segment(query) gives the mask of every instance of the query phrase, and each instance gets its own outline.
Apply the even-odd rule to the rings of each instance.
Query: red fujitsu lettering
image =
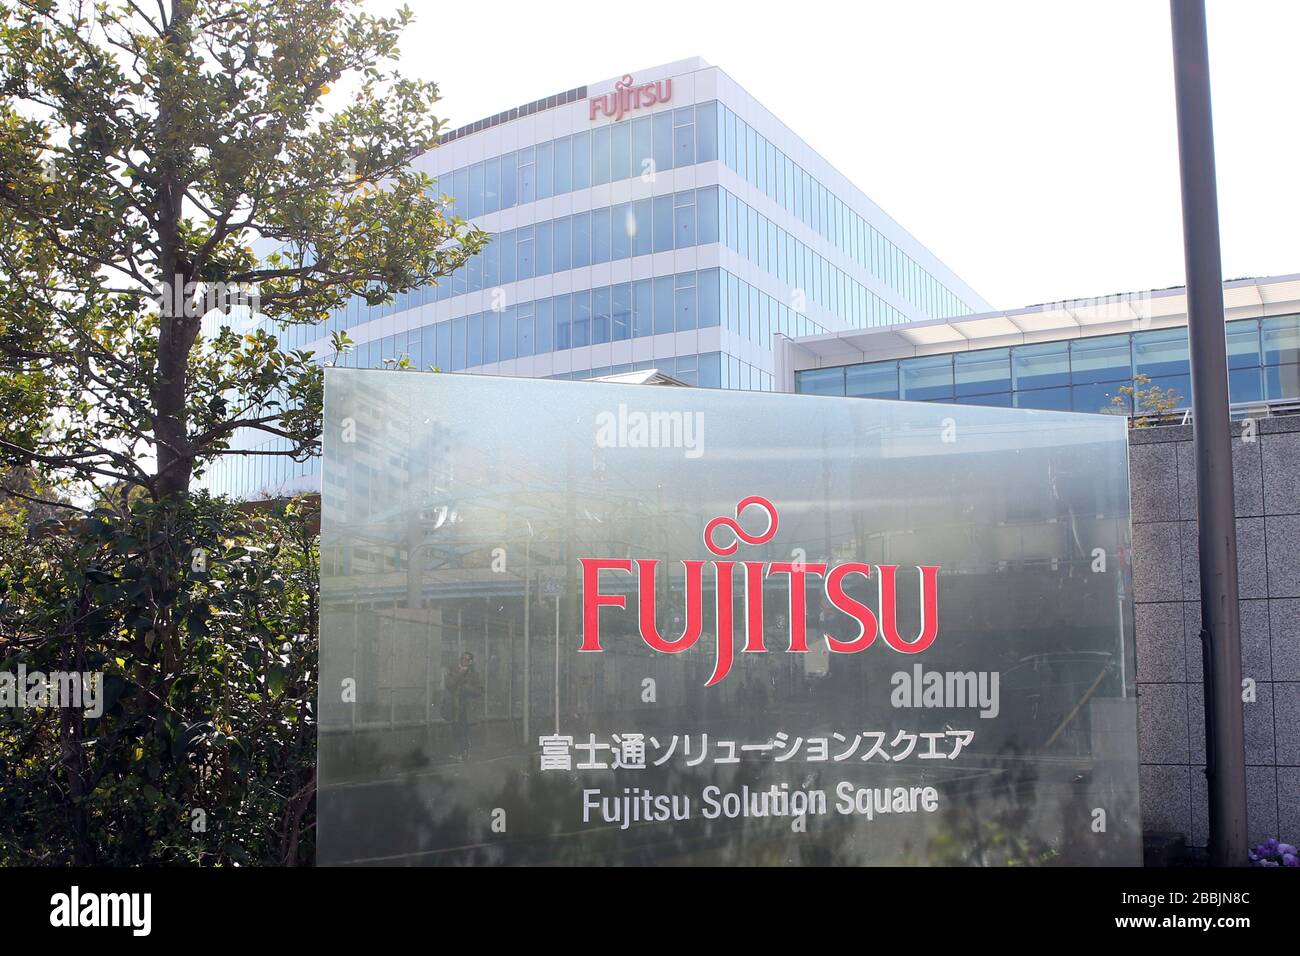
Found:
[[[877,636],[878,623],[872,610],[844,592],[843,579],[847,574],[858,573],[868,578],[871,573],[871,565],[851,562],[835,566],[825,580],[825,593],[830,604],[856,620],[858,627],[858,634],[852,641],[839,641],[828,633],[823,634],[830,650],[837,653],[854,653],[870,646]]]
[[[583,640],[579,651],[604,651],[600,644],[599,627],[599,609],[603,606],[612,606],[622,609],[626,607],[626,596],[621,594],[617,595],[604,595],[599,592],[599,571],[607,569],[631,572],[631,559],[579,559],[583,569]]]
[[[686,621],[682,636],[671,641],[665,639],[659,634],[656,624],[656,589],[655,585],[657,560],[649,559],[638,559],[639,617],[640,632],[643,639],[652,649],[667,653],[674,653],[683,651],[694,645],[701,635],[703,619],[702,604],[702,569],[705,562],[701,560],[685,560],[681,562],[686,570]]]
[[[789,596],[790,640],[789,652],[808,652],[806,634],[806,610],[805,579],[808,574],[821,576],[825,574],[826,564],[781,562],[769,564],[768,576],[777,573],[788,573],[790,581]]]
[[[891,648],[902,653],[912,654],[922,652],[934,642],[938,631],[937,582],[938,566],[918,566],[920,581],[921,626],[919,636],[913,641],[905,641],[898,633],[897,620],[896,575],[897,565],[879,565],[880,608],[881,628],[884,639]]]
[[[729,672],[732,666],[734,641],[733,632],[733,575],[734,561],[714,562],[715,575],[717,647],[715,669],[705,686],[712,686],[720,682]]]
[[[747,608],[746,622],[747,636],[744,652],[765,652],[764,631],[763,580],[766,566],[764,562],[745,561],[746,581],[745,585]]]

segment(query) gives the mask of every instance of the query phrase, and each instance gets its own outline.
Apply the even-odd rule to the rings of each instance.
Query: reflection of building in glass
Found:
[[[1150,415],[1158,411],[1154,394],[1179,413],[1190,407],[1191,394],[1185,290],[1180,288],[1095,300],[1079,300],[1017,310],[926,321],[890,328],[816,335],[789,342],[778,388],[804,393],[1084,412],[1133,412]],[[1234,416],[1256,415],[1264,408],[1282,411],[1300,404],[1300,275],[1225,283],[1229,387]]]
[[[285,348],[307,348],[328,359],[330,332],[344,329],[358,345],[340,364],[370,369],[407,355],[416,368],[553,378],[588,378],[655,367],[691,386],[773,391],[773,339],[970,314],[989,304],[719,68],[691,58],[567,91],[452,131],[440,147],[414,160],[454,202],[454,213],[494,234],[484,252],[442,283],[400,295],[390,304],[371,307],[358,299],[320,326],[276,329]],[[215,491],[242,495],[319,489],[318,465],[255,457],[218,464],[205,480]],[[604,111],[605,98],[655,82],[668,98],[626,95],[631,109]]]

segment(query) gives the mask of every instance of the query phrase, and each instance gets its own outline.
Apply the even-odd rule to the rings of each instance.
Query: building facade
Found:
[[[493,234],[484,251],[447,279],[373,308],[359,299],[319,326],[275,330],[286,348],[306,348],[330,362],[330,333],[344,329],[357,346],[340,364],[376,368],[405,356],[419,369],[549,378],[589,378],[653,368],[693,386],[769,391],[777,389],[776,340],[962,317],[990,308],[982,298],[722,70],[695,58],[568,90],[449,132],[439,147],[413,161],[452,201],[452,212]],[[317,463],[255,456],[219,462],[202,480],[214,491],[248,498],[319,490]]]

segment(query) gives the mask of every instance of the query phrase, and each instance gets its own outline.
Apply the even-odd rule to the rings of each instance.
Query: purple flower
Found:
[[[1279,852],[1283,854],[1291,854],[1295,855],[1298,854],[1296,847],[1290,844],[1279,844]]]
[[[1280,865],[1278,862],[1270,860],[1261,860],[1258,864],[1259,866],[1268,867],[1277,867]]]
[[[1282,865],[1288,867],[1300,867],[1300,855],[1293,853],[1287,853],[1282,855]]]

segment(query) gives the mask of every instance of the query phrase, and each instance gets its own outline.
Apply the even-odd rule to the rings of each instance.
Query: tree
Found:
[[[280,350],[268,331],[239,332],[240,321],[254,311],[283,324],[319,323],[354,295],[375,303],[449,273],[483,245],[485,235],[448,215],[431,179],[409,168],[409,159],[437,144],[436,85],[403,78],[391,68],[408,10],[387,18],[365,15],[354,1],[285,0],[277,3],[167,0],[152,14],[137,2],[84,4],[71,0],[19,0],[0,26],[0,397],[16,412],[0,440],[0,466],[39,466],[52,481],[145,488],[155,500],[185,494],[205,465],[224,455],[289,454],[300,460],[316,451],[320,427],[321,369],[307,352]],[[285,438],[288,452],[231,448],[230,437],[242,428]],[[327,95],[338,83],[348,84],[346,104],[330,112]],[[205,313],[215,331],[202,334]]]
[[[34,669],[104,675],[104,713],[43,706],[0,710],[0,863],[299,862],[310,859],[314,781],[318,555],[300,506],[254,515],[190,487],[206,466],[226,455],[312,455],[319,441],[323,376],[316,355],[279,349],[276,335],[247,321],[259,315],[282,325],[318,323],[355,295],[374,303],[447,274],[483,246],[486,235],[449,216],[433,182],[408,167],[411,158],[437,144],[436,86],[403,78],[392,67],[409,12],[374,18],[353,0],[258,2],[159,0],[155,13],[136,0],[83,4],[73,0],[16,0],[0,13],[0,475],[12,475],[0,515],[0,673]],[[286,453],[232,448],[241,428],[284,438]],[[65,518],[33,523],[46,505]],[[347,97],[330,110],[331,86]]]
[[[1112,409],[1127,413],[1130,403],[1132,407],[1131,427],[1136,428],[1157,425],[1179,408],[1183,401],[1176,389],[1170,388],[1164,389],[1152,385],[1149,376],[1139,372],[1134,378],[1134,385],[1119,386],[1119,394],[1112,398]]]

